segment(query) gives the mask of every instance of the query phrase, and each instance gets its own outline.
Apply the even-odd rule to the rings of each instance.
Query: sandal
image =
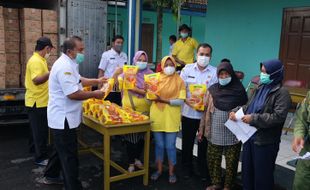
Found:
[[[135,161],[134,165],[139,169],[143,169],[143,165],[141,161],[137,159],[135,159]]]
[[[158,171],[154,172],[151,176],[151,180],[156,181],[158,180],[161,175],[161,173],[160,173]]]
[[[130,164],[128,170],[129,173],[131,173],[135,171],[135,167],[134,164]]]
[[[176,183],[177,182],[177,178],[175,174],[171,175],[169,175],[169,183],[172,184]]]

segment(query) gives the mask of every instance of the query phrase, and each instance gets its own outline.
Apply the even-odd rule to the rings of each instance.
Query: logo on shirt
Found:
[[[63,74],[67,75],[71,75],[73,73],[69,72],[66,72]]]

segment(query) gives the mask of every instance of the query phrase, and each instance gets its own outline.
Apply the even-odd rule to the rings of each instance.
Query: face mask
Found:
[[[114,47],[115,51],[121,52],[122,50],[122,45],[115,44]]]
[[[139,70],[143,70],[146,69],[147,65],[147,62],[143,62],[139,61],[135,64],[138,66]]]
[[[261,84],[269,84],[274,80],[270,80],[270,75],[262,72],[260,74],[260,80]]]
[[[169,66],[168,66],[164,68],[164,74],[169,75],[171,75],[175,73],[175,67]]]
[[[77,63],[79,64],[83,62],[84,62],[85,58],[84,54],[78,53],[77,54],[76,58],[75,58]]]
[[[188,37],[188,33],[185,33],[181,32],[180,35],[183,39],[184,38]]]
[[[210,60],[210,57],[206,56],[198,56],[197,58],[197,62],[199,66],[204,67],[205,67],[209,64]]]
[[[44,57],[46,59],[48,59],[50,57],[50,53],[46,53]]]
[[[221,86],[225,86],[230,83],[232,78],[230,77],[226,78],[223,79],[219,78],[219,83]]]

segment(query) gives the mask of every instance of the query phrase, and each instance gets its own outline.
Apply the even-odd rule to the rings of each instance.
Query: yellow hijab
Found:
[[[160,75],[159,85],[158,90],[159,93],[161,98],[169,100],[176,99],[180,96],[180,94],[181,90],[185,90],[185,86],[184,82],[180,76],[176,73],[175,73],[171,75],[167,75],[162,71]],[[175,69],[176,67],[176,63],[173,57],[171,56],[165,56],[161,61],[161,66],[162,70],[164,70],[165,64],[168,59],[170,59],[174,65]],[[156,102],[157,107],[158,107],[162,112],[165,107],[166,104],[164,103]]]

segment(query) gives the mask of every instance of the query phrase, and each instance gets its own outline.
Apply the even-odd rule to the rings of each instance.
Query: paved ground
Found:
[[[44,168],[35,166],[33,163],[32,155],[28,153],[27,144],[27,140],[28,126],[2,126],[0,129],[0,190],[34,190],[38,189],[55,190],[61,190],[63,186],[48,186],[39,184],[35,182],[43,173]],[[181,190],[185,190],[194,189],[201,190],[205,189],[206,182],[201,181],[198,177],[194,177],[188,180],[179,177],[177,183],[173,185],[168,184],[168,175],[165,173],[157,183],[150,182],[149,186],[145,188],[142,184],[142,177],[139,177],[120,182],[112,183],[111,188],[113,190],[170,190],[174,189]],[[80,155],[80,174],[83,187],[87,190],[98,190],[103,188],[102,161],[91,155]],[[277,186],[277,189],[291,189],[294,171],[288,169],[280,166],[277,166],[275,174]],[[113,147],[116,147],[112,154],[113,159],[124,166],[126,158],[124,152],[124,147],[120,141],[117,138],[113,143]],[[91,133],[87,138],[92,139],[92,143],[102,143],[101,138]],[[154,163],[151,163],[151,171],[154,171]],[[151,160],[153,160],[153,147],[151,150]],[[237,184],[236,189],[241,189],[241,187]],[[176,171],[180,172],[180,167],[178,166]],[[177,157],[180,158],[180,153]],[[239,184],[240,180],[236,182]]]

